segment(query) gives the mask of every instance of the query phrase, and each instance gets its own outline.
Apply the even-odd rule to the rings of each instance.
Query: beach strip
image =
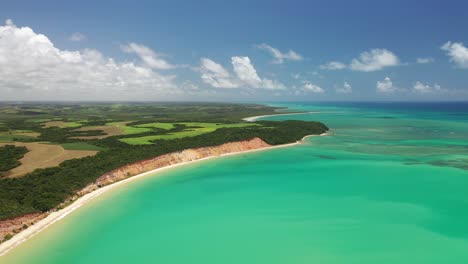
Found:
[[[48,227],[61,220],[77,209],[104,193],[117,187],[123,185],[150,175],[155,176],[158,172],[197,162],[205,161],[214,158],[241,154],[286,147],[297,145],[303,143],[303,141],[306,137],[315,136],[320,136],[318,135],[309,135],[298,141],[293,143],[272,146],[270,145],[256,149],[232,152],[219,155],[215,155],[193,160],[170,165],[142,173],[116,182],[97,189],[80,197],[64,208],[50,213],[44,218],[38,221],[33,225],[13,236],[10,240],[6,241],[0,245],[0,257],[8,252],[12,249],[44,230]],[[327,133],[319,135],[322,136],[327,135]],[[239,142],[231,142],[230,144]]]
[[[317,114],[321,112],[310,111],[308,112],[303,112],[285,113],[274,114],[266,115],[256,116],[244,118],[242,120],[249,122],[254,122],[259,119],[261,118],[273,116],[291,115],[309,114]]]

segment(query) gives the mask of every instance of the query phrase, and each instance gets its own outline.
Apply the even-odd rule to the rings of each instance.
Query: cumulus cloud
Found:
[[[261,45],[257,45],[257,48],[268,51],[274,58],[273,63],[276,64],[281,64],[285,61],[299,61],[303,60],[303,57],[299,54],[292,50],[287,51],[289,52],[283,53],[277,49],[272,47],[272,46],[265,44],[259,44]]]
[[[336,61],[333,61],[326,64],[320,66],[320,69],[329,70],[341,70],[346,68],[347,67],[344,63]]]
[[[450,61],[454,62],[459,68],[468,68],[468,48],[465,47],[463,43],[457,42],[451,42],[449,41],[442,46],[441,49],[446,52],[446,54],[450,57]]]
[[[250,87],[256,88],[273,89],[285,89],[285,86],[280,82],[264,78],[265,79],[261,79],[257,74],[256,70],[248,57],[244,56],[235,56],[231,58],[233,69],[240,81]]]
[[[208,58],[202,58],[200,64],[201,77],[204,82],[216,88],[236,88],[240,85],[235,79],[231,77],[230,73],[221,65]]]
[[[303,86],[303,88],[305,91],[309,91],[315,93],[324,93],[325,91],[324,89],[316,85],[309,82],[305,82]]]
[[[161,54],[156,53],[155,51],[143,45],[135,43],[129,43],[128,45],[124,45],[121,47],[124,52],[136,54],[140,59],[146,63],[146,65],[154,69],[163,70],[172,69],[176,67],[165,60],[161,58]]]
[[[204,82],[216,88],[237,88],[241,87],[252,88],[259,88],[275,90],[276,89],[285,89],[286,87],[281,83],[277,81],[259,77],[255,68],[251,62],[249,57],[233,56],[231,60],[235,76],[232,76],[224,67],[210,59],[206,58],[201,59],[201,65],[200,67],[201,77]]]
[[[149,67],[133,63],[117,62],[111,58],[107,58],[97,50],[88,49],[81,51],[59,50],[45,35],[36,33],[29,27],[16,27],[11,20],[7,20],[5,25],[0,27],[0,93],[3,99],[11,98],[60,100],[107,99],[117,100],[128,99],[144,99],[148,100],[150,96],[169,93],[177,87],[174,83],[175,76],[168,76],[159,74]]]
[[[434,59],[429,57],[425,58],[417,58],[416,61],[418,64],[426,64],[434,62]]]
[[[70,41],[75,42],[80,42],[86,39],[86,36],[83,34],[79,32],[76,32],[72,34],[69,38]]]
[[[427,93],[438,92],[443,91],[443,90],[440,85],[436,84],[435,83],[432,87],[428,84],[424,84],[419,81],[417,81],[414,85],[413,87],[414,91],[421,93]]]
[[[378,91],[383,93],[387,93],[394,92],[396,89],[397,88],[393,86],[393,83],[389,77],[385,77],[383,81],[378,81],[376,86],[377,90]]]
[[[359,57],[352,60],[350,67],[352,70],[359,71],[368,72],[377,71],[390,66],[395,66],[399,64],[399,60],[397,56],[392,52],[386,49],[372,49],[372,50],[361,53]]]
[[[344,83],[343,87],[338,87],[337,90],[338,93],[342,93],[347,94],[352,93],[352,87],[348,82],[344,82]]]
[[[262,81],[258,75],[256,71],[249,58],[250,57],[243,57],[235,56],[233,57],[232,58],[232,63],[234,71],[239,79],[246,84],[251,87],[257,87],[261,86]]]

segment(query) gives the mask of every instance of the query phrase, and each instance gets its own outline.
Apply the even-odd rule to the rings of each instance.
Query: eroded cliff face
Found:
[[[258,149],[266,148],[271,146],[258,137],[251,140],[226,143],[218,146],[189,149],[178,152],[171,153],[126,165],[102,175],[93,183],[79,191],[72,197],[71,197],[56,209],[62,208],[69,204],[78,198],[99,188],[130,177],[146,172],[160,168],[180,163],[198,160],[203,158],[212,157]],[[39,213],[22,216],[17,218],[0,221],[0,243],[8,236],[10,236],[26,228],[32,224],[46,217],[49,213]]]
[[[126,165],[103,175],[96,180],[97,181],[78,193],[81,195],[85,192],[89,192],[89,189],[95,189],[130,177],[139,174],[160,168],[180,163],[198,160],[203,158],[219,156],[227,154],[269,147],[271,146],[259,138],[251,139],[253,140],[226,143],[218,146],[189,149],[178,152],[170,153],[149,159]]]
[[[10,238],[17,233],[27,228],[35,223],[40,220],[46,217],[46,214],[42,213],[36,213],[32,214],[28,214],[20,217],[0,221],[0,244]]]

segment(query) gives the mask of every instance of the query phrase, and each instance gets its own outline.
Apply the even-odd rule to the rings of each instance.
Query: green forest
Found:
[[[1,147],[0,148],[0,177],[2,177],[5,173],[6,172],[20,165],[19,161],[24,155],[28,150],[24,147],[17,147],[13,145],[6,145]]]

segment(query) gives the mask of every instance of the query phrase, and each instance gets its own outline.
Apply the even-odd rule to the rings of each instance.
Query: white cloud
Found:
[[[261,86],[261,84],[262,80],[260,78],[257,74],[256,70],[253,65],[252,65],[250,60],[249,57],[243,57],[235,56],[231,58],[234,71],[239,79],[244,83],[251,87],[257,87]]]
[[[277,81],[259,77],[255,68],[248,57],[234,56],[231,60],[235,77],[230,74],[224,67],[210,59],[204,58],[201,61],[201,68],[200,66],[201,77],[204,82],[216,88],[238,88],[242,87],[249,88],[256,88],[269,89],[273,90],[286,88],[283,84]]]
[[[399,65],[399,60],[397,56],[392,52],[388,50],[384,49],[372,49],[372,50],[364,52],[360,54],[359,58],[353,59],[350,65],[351,70],[359,71],[368,72],[380,70],[386,67]]]
[[[206,58],[202,58],[201,63],[200,70],[202,74],[201,77],[204,82],[216,88],[235,88],[239,87],[239,83],[230,76],[230,74],[224,67],[210,59]]]
[[[80,42],[86,39],[86,36],[83,34],[79,32],[76,32],[72,34],[69,38],[70,41],[75,42]]]
[[[325,91],[324,89],[316,85],[309,82],[305,82],[303,86],[303,88],[305,91],[309,91],[315,93],[324,93]]]
[[[287,51],[289,52],[283,53],[277,49],[270,46],[271,45],[264,44],[260,44],[262,45],[257,45],[257,48],[268,51],[275,59],[273,62],[275,64],[281,64],[285,61],[289,60],[290,61],[299,61],[303,60],[303,57],[299,54],[292,50]]]
[[[396,89],[397,88],[393,86],[393,83],[389,77],[385,77],[383,81],[378,81],[376,86],[377,90],[378,91],[383,93],[387,93],[394,92]]]
[[[35,33],[30,27],[16,27],[11,20],[7,20],[5,26],[0,26],[0,93],[3,99],[65,100],[102,99],[112,100],[139,99],[157,99],[157,95],[166,95],[178,87],[174,83],[175,76],[168,76],[162,75],[145,66],[140,66],[133,63],[120,63],[111,58],[104,57],[99,51],[90,49],[79,51],[60,50],[44,35]]]
[[[146,63],[146,65],[154,69],[163,70],[172,69],[176,67],[165,60],[159,57],[161,57],[162,56],[151,49],[143,45],[135,43],[129,43],[128,45],[124,45],[121,47],[124,52],[136,54],[140,59]]]
[[[333,61],[326,64],[320,66],[320,69],[329,70],[338,70],[345,69],[347,67],[344,63],[336,61]]]
[[[425,57],[427,58],[417,58],[416,61],[418,64],[426,64],[433,63],[434,61],[434,59],[429,57]]]
[[[418,81],[413,86],[414,91],[422,93],[427,93],[438,92],[443,91],[443,90],[440,85],[436,84],[432,85],[434,86],[427,85],[429,84],[424,84]]]
[[[453,43],[449,41],[442,46],[441,49],[445,51],[450,58],[450,61],[454,62],[458,67],[463,68],[468,68],[468,48],[467,48],[462,44],[464,43],[457,42],[453,42]]]
[[[262,88],[266,89],[275,90],[281,90],[286,89],[286,86],[282,83],[278,81],[264,78],[263,80],[262,78]]]
[[[273,89],[271,90],[278,89],[285,89],[285,87],[282,83],[272,80],[266,78],[262,79],[259,77],[256,71],[249,58],[249,57],[234,56],[231,59],[234,71],[239,79],[243,83],[249,87],[256,88]]]
[[[347,93],[352,93],[352,87],[348,82],[344,82],[344,83],[343,87],[341,87],[337,88],[337,92],[340,93],[349,94]]]

